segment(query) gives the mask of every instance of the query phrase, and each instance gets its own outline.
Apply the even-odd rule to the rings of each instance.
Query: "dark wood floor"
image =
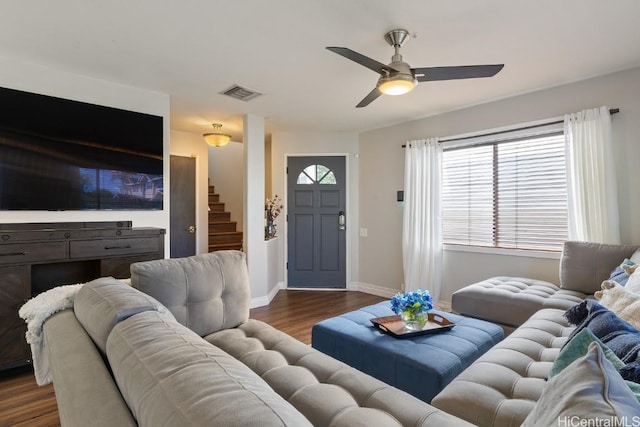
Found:
[[[322,320],[368,305],[374,304],[385,299],[380,297],[359,292],[343,291],[295,291],[281,290],[269,305],[251,310],[251,318],[261,320],[293,336],[306,344],[311,344],[310,332],[312,325]],[[53,386],[37,387],[31,369],[18,369],[0,373],[0,427],[10,426],[37,427],[60,426]]]

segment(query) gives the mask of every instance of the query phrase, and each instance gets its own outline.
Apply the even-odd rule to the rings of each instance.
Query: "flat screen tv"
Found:
[[[163,208],[163,117],[4,88],[0,88],[0,210],[158,210]]]

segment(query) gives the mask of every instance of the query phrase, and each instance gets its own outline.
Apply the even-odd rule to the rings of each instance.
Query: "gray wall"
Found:
[[[360,227],[367,229],[368,237],[360,237],[360,282],[375,288],[389,288],[391,292],[400,289],[403,281],[401,246],[402,218],[402,205],[396,202],[396,191],[403,189],[404,155],[401,145],[408,140],[430,137],[443,137],[554,117],[581,110],[606,105],[611,108],[620,108],[621,112],[613,117],[613,127],[622,239],[623,243],[640,244],[640,192],[636,189],[640,180],[640,169],[634,164],[640,155],[640,68],[638,68],[492,102],[461,110],[361,133],[360,138]],[[558,259],[453,251],[445,251],[444,262],[442,300],[448,300],[452,292],[466,285],[492,276],[503,275],[523,276],[558,282]],[[417,91],[406,96],[429,96]]]

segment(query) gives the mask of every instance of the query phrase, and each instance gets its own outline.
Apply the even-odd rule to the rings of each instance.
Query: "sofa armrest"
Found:
[[[567,241],[564,245],[560,263],[560,284],[563,289],[582,292],[591,295],[599,289],[602,281],[608,279],[612,271],[626,258],[630,258],[640,246],[605,244],[575,241]]]
[[[53,383],[62,426],[94,426],[98,427],[123,426],[138,426],[122,397],[98,349],[75,317],[73,310],[67,309],[52,316],[44,323],[45,349],[49,354],[50,364],[53,377]]]

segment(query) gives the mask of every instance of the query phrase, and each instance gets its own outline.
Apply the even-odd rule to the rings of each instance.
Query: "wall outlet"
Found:
[[[366,228],[360,228],[360,237],[367,237],[368,235],[368,229]]]

